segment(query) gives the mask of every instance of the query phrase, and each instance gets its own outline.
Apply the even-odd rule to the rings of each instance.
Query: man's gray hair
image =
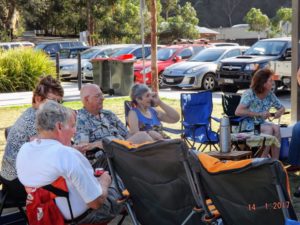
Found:
[[[67,124],[69,120],[73,115],[73,114],[72,110],[67,108],[56,102],[51,100],[47,100],[43,105],[41,105],[36,114],[36,128],[39,132],[42,131],[52,131],[55,129],[56,123],[60,122],[61,123],[65,125]]]
[[[130,96],[132,101],[136,100],[137,99],[141,99],[143,95],[147,92],[151,92],[152,91],[148,88],[149,87],[143,84],[136,84],[132,86]]]

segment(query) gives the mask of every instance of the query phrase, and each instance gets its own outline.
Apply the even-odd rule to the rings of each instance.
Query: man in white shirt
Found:
[[[79,151],[71,147],[71,139],[76,131],[75,124],[75,116],[72,111],[53,101],[48,101],[37,111],[36,120],[36,126],[38,133],[38,138],[31,142],[25,143],[21,148],[18,154],[16,166],[19,179],[24,186],[29,187],[39,187],[50,184],[55,181],[58,177],[63,177],[66,181],[68,187],[70,200],[74,217],[81,217],[79,224],[84,223],[97,223],[110,220],[117,214],[121,207],[116,204],[114,194],[110,194],[110,190],[111,178],[107,171],[99,177],[97,179],[89,162]],[[57,198],[56,202],[65,219],[71,219],[69,209],[65,198]],[[82,220],[81,215],[87,214]]]

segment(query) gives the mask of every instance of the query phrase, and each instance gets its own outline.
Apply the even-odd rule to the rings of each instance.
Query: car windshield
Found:
[[[70,51],[72,50],[68,49],[62,49],[59,51],[60,55],[59,53],[60,58],[64,59],[69,58],[70,54]]]
[[[91,59],[95,57],[95,56],[100,57],[101,57],[101,54],[100,53],[105,51],[102,49],[89,49],[87,50],[82,52],[81,54],[81,58],[84,59]],[[105,57],[105,54],[103,54],[103,57]]]
[[[157,53],[157,60],[160,61],[165,61],[169,59],[176,51],[178,49],[174,48],[162,48],[158,50]],[[145,59],[151,59],[151,55],[150,55]]]
[[[121,55],[128,54],[137,47],[126,47],[128,48],[123,48],[117,51],[113,54],[112,53],[111,57],[116,57]]]
[[[194,56],[189,60],[188,61],[206,62],[214,62],[227,50],[218,48],[214,49],[210,48],[212,49],[205,49]]]
[[[44,49],[47,44],[37,44],[39,45],[35,46],[36,49]]]
[[[250,48],[245,52],[245,55],[257,55],[272,56],[276,56],[280,54],[285,46],[287,42],[281,41],[261,41],[257,42]]]

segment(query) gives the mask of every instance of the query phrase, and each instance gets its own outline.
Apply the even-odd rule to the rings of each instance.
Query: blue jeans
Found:
[[[291,141],[290,144],[288,159],[288,161],[291,165],[300,166],[300,122],[299,122],[295,124],[293,128]]]

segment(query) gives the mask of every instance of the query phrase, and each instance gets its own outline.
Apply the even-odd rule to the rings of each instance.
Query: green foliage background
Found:
[[[0,51],[0,92],[7,92],[31,90],[33,89],[38,80],[41,75],[55,75],[55,65],[54,61],[51,61],[48,56],[44,53],[40,51],[36,51],[30,48],[17,48],[6,51]]]

